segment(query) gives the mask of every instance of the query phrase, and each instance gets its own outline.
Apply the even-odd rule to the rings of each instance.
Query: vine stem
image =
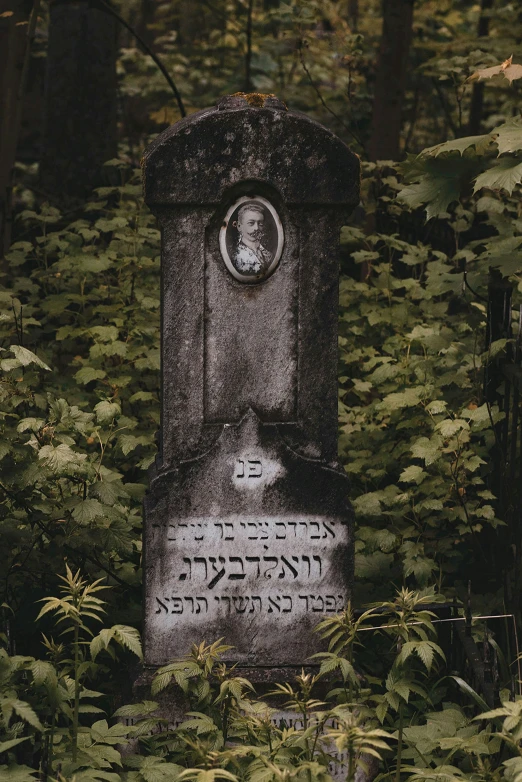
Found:
[[[160,70],[171,89],[176,99],[181,116],[186,117],[186,110],[181,96],[177,87],[160,58],[155,54],[151,48],[137,32],[127,23],[125,19],[118,14],[105,0],[93,0],[94,4],[99,4],[133,35],[143,48],[146,54],[148,54]]]
[[[75,683],[74,700],[73,725],[72,748],[72,759],[75,763],[77,759],[78,719],[79,721],[79,705],[80,685],[78,673],[79,665],[79,627],[76,622],[74,629],[74,679]]]
[[[53,766],[54,758],[53,754],[54,746],[54,740],[56,721],[56,710],[53,710],[52,717],[49,739],[48,755],[47,764],[47,770],[52,777],[53,774]],[[46,780],[50,777],[47,775]]]
[[[347,782],[353,782],[354,774],[354,748],[351,741],[347,749],[348,758],[347,771]]]

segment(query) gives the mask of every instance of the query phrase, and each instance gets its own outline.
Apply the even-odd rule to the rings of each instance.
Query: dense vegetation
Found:
[[[474,623],[473,636],[498,653],[499,703],[494,711],[446,657],[435,636],[433,605],[455,599],[460,606],[471,590],[474,613],[520,615],[522,551],[514,498],[498,501],[507,465],[497,443],[503,413],[496,402],[502,362],[517,356],[522,234],[519,193],[522,179],[522,123],[519,114],[522,13],[512,4],[447,0],[337,2],[322,0],[123,2],[115,9],[132,31],[120,25],[114,131],[119,153],[100,168],[94,192],[77,165],[90,130],[55,151],[57,171],[74,170],[74,177],[53,190],[53,169],[37,165],[51,141],[39,132],[42,83],[34,70],[53,53],[53,26],[65,5],[0,1],[0,35],[30,38],[31,48],[0,83],[0,101],[12,111],[0,117],[2,244],[12,236],[1,270],[0,309],[0,498],[2,647],[0,651],[0,780],[127,780],[131,782],[242,780],[327,780],[332,745],[345,753],[348,782],[365,761],[370,771],[405,780],[519,781],[522,770],[522,715],[516,636],[505,622]],[[150,139],[166,125],[226,94],[245,89],[273,93],[329,126],[362,156],[362,204],[341,234],[339,453],[352,482],[352,498],[357,516],[356,585],[352,608],[317,627],[326,640],[320,669],[278,688],[271,702],[302,714],[299,726],[275,725],[250,684],[220,662],[221,644],[210,637],[185,660],[157,672],[149,701],[128,707],[135,661],[141,656],[141,507],[159,424],[159,232],[140,195],[139,156]],[[513,338],[486,339],[489,283],[513,287]],[[156,701],[166,687],[182,688],[192,713],[175,731],[155,716]],[[2,168],[14,146],[19,151],[13,182]],[[136,43],[134,29],[170,76],[170,85],[152,57]],[[62,72],[87,78],[70,60]],[[25,89],[25,106],[15,106],[20,86]]]

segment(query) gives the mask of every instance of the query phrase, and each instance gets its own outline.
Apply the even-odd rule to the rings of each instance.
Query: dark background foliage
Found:
[[[272,93],[331,128],[362,157],[362,202],[341,234],[339,409],[339,454],[351,479],[357,519],[355,606],[389,599],[395,588],[430,591],[448,600],[466,600],[470,586],[476,611],[514,614],[519,623],[522,562],[520,523],[520,453],[506,427],[504,371],[519,372],[518,335],[522,232],[519,195],[522,178],[522,127],[519,116],[522,13],[514,4],[449,0],[294,0],[133,0],[125,3],[0,0],[0,239],[3,250],[0,297],[0,535],[0,595],[7,652],[44,655],[40,634],[54,632],[50,613],[37,626],[38,600],[56,593],[66,565],[107,586],[107,623],[139,628],[141,617],[141,506],[159,427],[159,233],[142,200],[138,161],[146,145],[167,125],[236,91]],[[108,659],[103,696],[107,705],[127,674]],[[501,328],[491,322],[492,289],[505,296]],[[514,643],[509,630],[501,643]]]

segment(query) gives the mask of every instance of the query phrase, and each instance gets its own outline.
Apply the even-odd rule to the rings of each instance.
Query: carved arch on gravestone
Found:
[[[288,111],[282,102],[270,97],[254,107],[242,96],[228,96],[215,107],[189,116],[159,135],[142,159],[145,200],[162,224],[163,310],[163,467],[200,454],[213,442],[223,424],[238,421],[248,405],[265,421],[281,424],[290,445],[306,457],[334,464],[337,458],[337,283],[340,228],[359,199],[360,166],[358,159],[336,135],[301,113]],[[251,360],[245,348],[239,351],[241,360],[233,367],[228,343],[220,362],[205,363],[217,334],[227,333],[226,312],[209,327],[214,300],[208,296],[212,249],[206,228],[231,196],[248,182],[270,189],[281,211],[284,206],[285,244],[279,266],[271,276],[256,285],[245,286],[231,278],[219,282],[227,292],[240,285],[246,334],[237,333],[238,345],[245,347],[251,338],[250,306],[282,279],[284,269],[291,271],[282,294],[294,289],[296,301],[285,300],[285,307],[270,307],[259,327],[272,337],[254,348],[262,365],[260,373],[263,399],[249,391]],[[209,392],[222,377],[224,381],[214,400]],[[271,371],[272,352],[280,372]],[[296,339],[291,347],[287,343],[287,331]]]
[[[253,409],[261,420],[272,423],[298,423],[298,323],[299,239],[297,227],[278,190],[266,181],[248,179],[227,188],[219,205],[208,222],[205,232],[204,321],[204,425],[237,423],[249,409]],[[220,245],[220,234],[226,213],[243,197],[268,201],[279,215],[284,231],[284,241],[277,269],[254,285],[247,285],[233,276],[224,262]],[[219,350],[213,349],[216,344],[221,345]]]
[[[267,102],[262,107],[252,108],[245,99],[227,95],[215,107],[192,114],[163,131],[147,149],[142,161],[145,199],[154,212],[159,207],[171,205],[217,205],[227,188],[250,178],[269,182],[278,189],[286,204],[300,204],[340,206],[347,215],[359,201],[360,173],[359,159],[336,135],[303,113],[288,110],[281,101]]]

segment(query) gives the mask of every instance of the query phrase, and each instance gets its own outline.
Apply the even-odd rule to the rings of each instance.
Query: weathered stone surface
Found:
[[[278,100],[275,107],[267,100],[263,108],[251,109],[245,99],[231,96],[220,101],[219,108],[207,109],[187,117],[160,134],[145,153],[144,185],[146,202],[157,205],[188,204],[219,204],[228,188],[248,181],[269,183],[278,190],[285,204],[336,205],[353,208],[359,201],[359,161],[335,135],[303,114],[286,110]]]
[[[152,475],[145,507],[145,646],[147,663],[156,665],[187,652],[191,643],[223,637],[235,647],[228,657],[252,669],[263,667],[280,670],[301,664],[317,647],[311,629],[323,615],[340,611],[349,594],[352,562],[351,519],[346,475],[337,463],[337,331],[339,230],[358,198],[358,160],[334,135],[304,116],[289,111],[277,98],[267,98],[261,108],[253,108],[243,96],[230,96],[214,108],[189,117],[161,134],[144,156],[145,197],[162,225],[163,304],[162,353],[163,391],[162,448]]]
[[[170,656],[179,656],[187,652],[187,642],[211,641],[223,635],[235,647],[229,657],[248,665],[299,665],[315,648],[311,631],[321,614],[339,612],[345,604],[351,568],[349,510],[344,499],[346,488],[343,474],[298,455],[285,445],[274,425],[261,423],[252,411],[237,425],[226,425],[217,443],[204,455],[158,477],[151,487],[154,502],[147,514],[146,553],[147,562],[146,637],[155,641],[147,648],[147,662],[161,664],[168,648]]]

